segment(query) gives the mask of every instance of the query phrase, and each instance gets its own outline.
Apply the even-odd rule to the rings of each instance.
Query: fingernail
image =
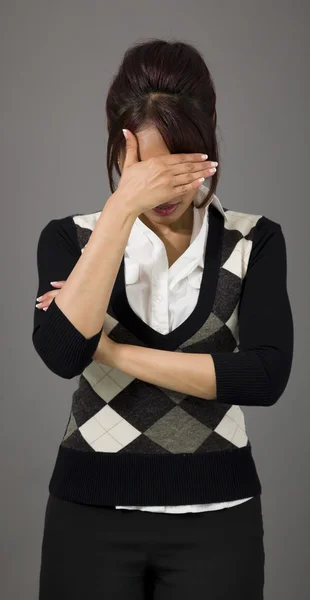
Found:
[[[40,301],[41,300],[43,296],[41,296],[35,299],[38,301]]]
[[[46,307],[42,309],[44,310],[45,311],[46,311],[48,307]]]
[[[123,133],[125,138],[127,139],[127,129],[122,129]]]
[[[60,282],[56,281],[51,281],[50,284],[52,285],[56,285]]]
[[[36,308],[40,308],[39,304],[36,304],[35,306]]]
[[[207,159],[208,157],[208,155],[206,154],[202,154],[201,157],[203,159]]]

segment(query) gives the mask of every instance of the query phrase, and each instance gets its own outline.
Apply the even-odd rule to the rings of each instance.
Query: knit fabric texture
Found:
[[[260,305],[260,298],[251,304],[245,300],[242,325],[242,344],[240,340],[240,305],[243,298],[250,257],[253,262],[252,271],[263,255],[263,248],[272,239],[283,251],[284,245],[281,227],[266,217],[226,209],[227,221],[210,205],[210,229],[206,246],[205,263],[199,297],[193,313],[176,329],[165,335],[159,333],[144,323],[131,308],[126,297],[123,259],[114,285],[103,326],[105,333],[116,342],[186,353],[210,353],[214,361],[217,379],[217,400],[207,400],[147,383],[119,370],[97,362],[92,358],[102,330],[88,341],[79,334],[54,302],[49,305],[36,346],[47,366],[56,372],[56,337],[62,331],[64,341],[63,370],[58,373],[65,377],[79,376],[78,387],[74,392],[69,418],[60,445],[49,487],[50,492],[69,500],[100,505],[131,504],[140,505],[183,504],[226,501],[261,494],[261,486],[247,433],[242,405],[271,406],[281,395],[289,378],[292,356],[292,323],[289,303],[285,292],[286,264],[282,266],[282,304],[278,309],[286,318],[279,351],[269,342],[268,333],[256,329],[256,339],[246,338],[247,325],[265,307]],[[82,253],[101,213],[71,215],[79,248]],[[49,351],[44,354],[48,334]],[[252,254],[254,235],[257,240]],[[249,274],[248,291],[252,284]]]

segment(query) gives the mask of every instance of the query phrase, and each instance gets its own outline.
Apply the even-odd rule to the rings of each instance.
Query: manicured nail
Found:
[[[46,307],[42,309],[44,310],[45,311],[46,311],[48,307]]]
[[[207,160],[208,156],[207,154],[203,154],[202,153],[201,158],[205,160],[206,158]]]
[[[128,136],[127,132],[127,129],[122,129],[123,133],[125,138],[127,139],[127,134]]]
[[[212,167],[213,166],[217,166],[218,164],[218,162],[211,162]]]
[[[36,308],[40,308],[39,304],[36,304],[35,306]]]
[[[52,285],[56,285],[60,283],[57,281],[51,281],[50,284]]]
[[[35,299],[38,301],[42,301],[41,300],[43,296],[41,296]]]

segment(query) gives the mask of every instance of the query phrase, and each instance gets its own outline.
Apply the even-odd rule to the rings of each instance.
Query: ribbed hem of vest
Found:
[[[261,494],[261,487],[250,445],[230,451],[222,451],[194,454],[155,455],[147,454],[124,454],[80,451],[60,445],[53,472],[49,484],[49,492],[53,495],[69,501],[100,506],[107,505],[138,505],[142,506],[161,505],[182,505],[231,501]]]

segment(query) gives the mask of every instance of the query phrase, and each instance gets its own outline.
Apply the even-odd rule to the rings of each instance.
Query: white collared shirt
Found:
[[[183,254],[169,267],[165,245],[159,237],[138,218],[134,221],[124,255],[126,291],[129,304],[135,313],[146,323],[156,331],[165,334],[173,330],[186,320],[192,312],[197,302],[203,270],[205,250],[208,232],[209,216],[208,205],[201,208],[196,207],[206,196],[210,188],[201,183],[193,202],[193,227],[190,244]],[[171,513],[198,512],[223,508],[241,503],[251,498],[245,498],[234,501],[203,504],[172,506],[152,506],[148,507],[134,506],[119,506],[115,508],[123,508],[145,510],[153,512],[167,512]],[[212,203],[223,215],[227,219],[225,212],[217,196],[213,194]]]
[[[190,244],[184,253],[169,267],[165,245],[158,235],[149,228],[138,217],[133,225],[124,254],[126,290],[129,303],[138,316],[145,322],[158,332],[165,334],[179,326],[193,310],[197,302],[203,270],[205,249],[208,230],[208,210],[204,207],[199,209],[196,205],[206,196],[209,189],[205,186],[200,186],[194,200],[193,219],[193,227]],[[226,218],[223,208],[218,198],[214,197],[212,202]]]

